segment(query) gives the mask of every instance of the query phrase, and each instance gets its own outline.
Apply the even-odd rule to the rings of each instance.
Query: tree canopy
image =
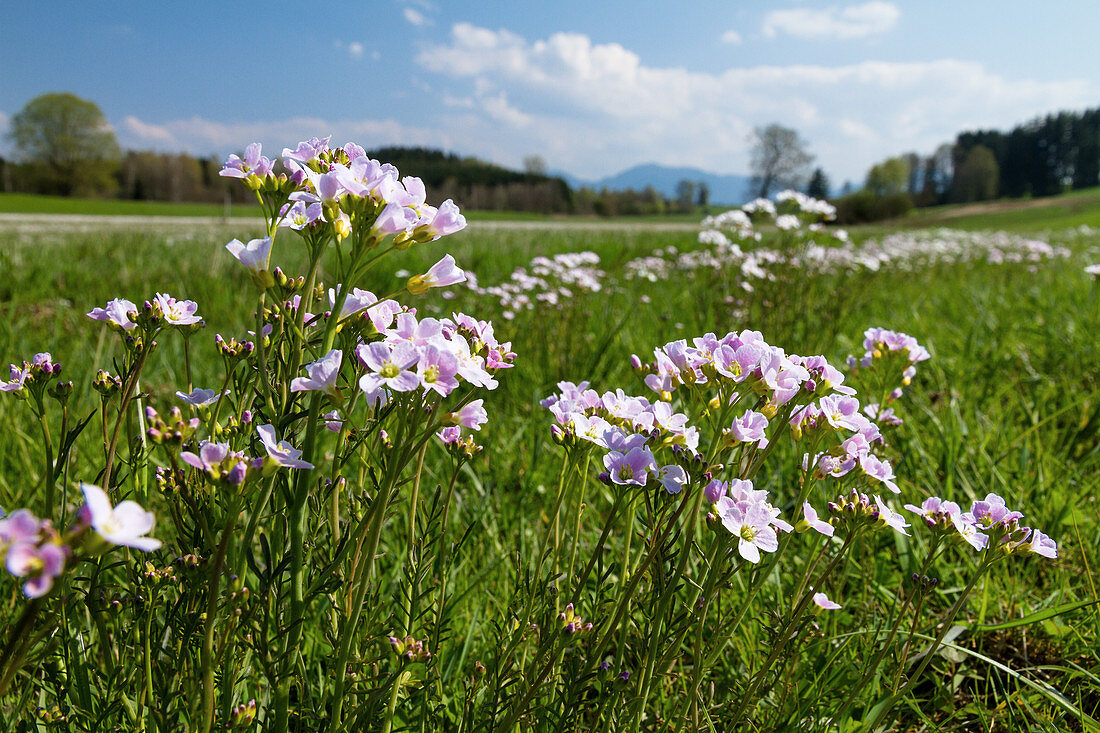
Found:
[[[800,189],[806,177],[807,170],[815,157],[808,152],[806,143],[795,130],[774,123],[762,128],[758,127],[754,129],[751,156],[752,187],[760,197],[766,197],[774,191],[785,188]]]
[[[45,187],[64,195],[105,193],[113,189],[119,149],[114,133],[100,109],[94,102],[82,99],[70,93],[48,93],[36,97],[11,119],[9,135],[20,163],[34,167],[36,173],[44,179]]]

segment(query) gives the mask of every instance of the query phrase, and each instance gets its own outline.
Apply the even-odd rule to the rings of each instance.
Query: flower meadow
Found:
[[[4,241],[3,261],[18,288],[46,281],[50,296],[7,296],[0,343],[16,350],[0,399],[9,446],[0,453],[0,619],[0,718],[6,730],[327,731],[1095,729],[1097,708],[1095,555],[1097,424],[1094,322],[1100,314],[1080,232],[1051,243],[1023,236],[942,230],[857,237],[829,227],[830,205],[790,192],[705,219],[698,234],[642,233],[538,239],[529,232],[482,237],[450,200],[435,205],[421,181],[349,144],[314,138],[269,159],[255,143],[221,170],[257,196],[256,228],[176,237]],[[59,246],[88,255],[78,267],[57,259]]]

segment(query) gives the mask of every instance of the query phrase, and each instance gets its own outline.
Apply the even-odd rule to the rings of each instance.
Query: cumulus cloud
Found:
[[[862,38],[887,32],[896,26],[901,14],[897,5],[879,0],[873,0],[864,4],[844,7],[831,7],[824,9],[800,8],[771,11],[764,16],[762,31],[766,37],[772,38],[781,33],[808,39],[827,38],[845,40]]]
[[[132,115],[123,119],[120,131],[131,135],[140,140],[153,144],[178,145],[178,141],[168,129],[162,126],[145,122]]]
[[[426,25],[428,21],[427,17],[422,12],[410,7],[403,8],[403,16],[407,22],[414,26],[420,27]]]
[[[348,43],[338,40],[333,40],[333,47],[339,50],[345,50],[351,58],[356,59],[362,58],[365,52],[365,47],[361,42],[355,41]],[[377,58],[377,52],[372,52],[372,58]]]
[[[740,45],[743,39],[740,33],[734,30],[726,30],[721,37],[721,42],[732,45]]]
[[[520,162],[523,151],[539,150],[554,166],[584,177],[597,177],[643,161],[693,166],[721,172],[746,172],[751,128],[776,121],[798,128],[831,176],[859,178],[877,160],[907,150],[930,150],[964,128],[1008,126],[1045,110],[1086,106],[1094,101],[1096,90],[1087,82],[1073,79],[1045,82],[1000,76],[975,62],[948,59],[910,63],[870,61],[839,66],[797,65],[731,68],[717,74],[646,65],[636,53],[616,43],[599,44],[580,33],[558,33],[532,42],[510,31],[458,23],[445,43],[424,47],[415,59],[424,70],[451,77],[439,121],[471,144],[502,152],[496,160]]]

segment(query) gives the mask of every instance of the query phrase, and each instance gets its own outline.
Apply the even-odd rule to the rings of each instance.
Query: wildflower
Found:
[[[445,419],[445,423],[451,423],[455,425],[459,425],[474,430],[480,430],[481,425],[485,424],[488,419],[487,413],[483,406],[484,399],[479,399],[466,404],[458,411],[447,415]]]
[[[181,458],[189,465],[203,472],[211,481],[224,483],[230,486],[239,486],[248,478],[249,460],[242,453],[232,451],[227,443],[219,443],[204,441],[200,446],[198,454],[186,451],[181,453]]]
[[[272,174],[273,163],[266,157],[261,155],[262,147],[260,143],[255,142],[245,147],[245,155],[243,159],[232,153],[225,162],[223,168],[219,171],[219,175],[224,177],[245,178],[252,174],[262,178]]]
[[[451,199],[446,199],[431,217],[429,221],[422,221],[418,222],[416,237],[418,241],[434,241],[443,236],[452,234],[465,228],[467,223],[465,218]]]
[[[0,555],[9,546],[19,542],[26,542],[36,539],[42,526],[42,522],[30,511],[26,509],[20,509],[7,516],[0,513]]]
[[[282,152],[282,156],[292,161],[298,161],[304,163],[308,163],[316,159],[323,153],[329,150],[328,144],[332,136],[321,139],[314,137],[307,141],[299,142],[295,151],[285,147]]]
[[[261,239],[252,239],[246,245],[235,238],[226,245],[227,250],[248,270],[254,283],[259,287],[266,289],[274,285],[274,278],[267,270],[268,260],[273,240],[268,236]]]
[[[1033,529],[1030,540],[1025,547],[1030,553],[1035,554],[1051,559],[1057,558],[1057,545],[1055,541],[1037,529]]]
[[[894,482],[895,475],[891,466],[887,461],[879,459],[871,453],[863,453],[858,459],[860,467],[867,476],[875,480],[880,482],[895,494],[899,494],[900,490]]]
[[[678,494],[682,491],[684,486],[689,483],[689,478],[684,468],[678,465],[673,464],[661,467],[657,472],[657,479],[669,494]]]
[[[408,279],[407,290],[414,295],[422,294],[432,287],[442,287],[465,281],[466,277],[464,272],[456,266],[454,258],[449,253],[422,275],[417,275]]]
[[[440,349],[433,345],[428,345],[421,351],[417,367],[417,373],[421,386],[426,390],[434,391],[445,397],[453,390],[459,386],[456,376],[458,371],[458,363],[456,357],[448,351]]]
[[[918,507],[907,503],[904,508],[923,517],[930,528],[944,532],[954,532],[977,551],[983,550],[988,543],[988,536],[980,532],[972,519],[968,519],[962,512],[960,507],[954,502],[944,501],[938,497],[929,497]]]
[[[338,432],[342,429],[344,421],[340,416],[338,410],[333,410],[324,414],[323,417],[326,429],[332,432]]]
[[[356,356],[370,370],[359,379],[359,388],[365,392],[372,393],[382,387],[398,392],[407,392],[416,388],[421,383],[416,374],[409,369],[421,358],[415,346],[407,342],[399,342],[392,346],[384,342],[375,342],[368,344],[361,344],[356,350]]]
[[[342,360],[342,351],[334,348],[323,357],[306,366],[308,377],[295,377],[291,383],[291,391],[321,391],[333,398],[337,393],[337,381]]]
[[[112,545],[129,547],[147,552],[159,549],[162,544],[160,540],[146,536],[155,526],[155,516],[133,501],[124,501],[112,508],[110,501],[105,491],[97,486],[89,484],[80,484],[85,498],[85,506],[81,509],[80,518],[94,530],[99,537]]]
[[[815,592],[812,597],[813,603],[823,610],[836,610],[841,608],[841,605],[829,599],[825,593],[821,592]]]
[[[16,577],[27,578],[23,587],[24,594],[29,598],[38,598],[48,593],[51,589],[55,578],[62,574],[68,553],[68,548],[50,540],[40,543],[26,540],[17,542],[7,549],[6,566],[9,572]]]
[[[621,485],[629,484],[643,486],[648,482],[649,473],[655,469],[654,457],[648,447],[634,447],[625,452],[612,451],[604,456],[603,461],[612,482]]]
[[[106,323],[124,332],[133,329],[136,325],[128,314],[137,312],[137,306],[132,302],[125,299],[117,298],[108,302],[105,308],[98,307],[86,314],[89,318]]]
[[[282,467],[300,469],[313,469],[314,465],[301,459],[302,451],[295,449],[288,441],[278,441],[273,424],[257,426],[257,432],[268,455],[265,461],[265,468],[271,467],[275,468]]]
[[[284,206],[280,212],[281,218],[279,222],[279,227],[286,227],[299,231],[318,221],[324,221],[323,208],[320,202],[295,201]]]
[[[722,525],[738,539],[738,551],[742,558],[752,563],[759,563],[761,556],[760,551],[773,552],[778,549],[778,540],[776,532],[771,525],[771,515],[761,504],[736,502],[728,497],[723,497],[716,505]]]
[[[1095,279],[1100,278],[1100,264],[1092,264],[1094,265],[1089,265],[1084,268],[1084,271]]]
[[[734,420],[728,432],[737,442],[757,443],[762,448],[767,446],[766,433],[768,425],[768,418],[761,413],[750,410],[744,413],[741,417]]]
[[[178,398],[185,403],[197,407],[206,407],[215,403],[219,397],[219,393],[212,389],[195,388],[190,394],[179,391],[175,393]],[[228,390],[221,394],[229,395]]]
[[[828,537],[833,537],[835,530],[832,524],[819,518],[819,516],[814,508],[808,502],[804,502],[803,507],[804,519],[800,526],[804,525],[806,529],[812,529]]]
[[[889,507],[876,495],[874,497],[878,512],[878,521],[904,535],[908,536],[910,534],[904,530],[910,526],[905,520],[903,516]]]

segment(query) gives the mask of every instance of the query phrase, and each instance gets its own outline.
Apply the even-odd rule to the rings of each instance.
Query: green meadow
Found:
[[[894,730],[1083,730],[1100,716],[1100,401],[1100,285],[1082,269],[1100,259],[1100,235],[1078,227],[1100,227],[1100,196],[1095,191],[1049,203],[919,212],[892,226],[851,232],[855,240],[936,226],[1032,234],[1071,251],[1069,256],[1022,263],[942,262],[917,268],[788,275],[770,287],[747,293],[707,270],[677,272],[654,282],[623,277],[624,263],[662,248],[697,249],[696,231],[626,221],[586,228],[584,222],[493,226],[475,213],[468,229],[437,244],[417,245],[374,270],[365,286],[380,294],[400,289],[408,273],[419,273],[448,252],[485,287],[502,281],[536,257],[589,250],[599,255],[603,287],[508,317],[495,298],[458,287],[421,296],[414,304],[422,317],[461,311],[492,320],[499,340],[510,341],[517,360],[485,402],[491,419],[477,437],[485,449],[461,473],[449,522],[455,536],[465,536],[449,571],[457,599],[445,648],[433,651],[448,661],[440,673],[455,681],[501,642],[495,619],[523,579],[514,558],[531,554],[552,513],[562,454],[550,436],[551,416],[538,404],[561,381],[590,381],[597,391],[648,392],[629,364],[631,353],[650,359],[654,348],[676,339],[752,328],[791,353],[825,355],[833,365],[862,352],[862,331],[876,325],[912,335],[931,352],[896,408],[905,422],[890,435],[901,501],[917,503],[933,493],[965,504],[996,492],[1059,542],[1058,560],[1012,559],[987,575],[954,623],[961,627],[920,684],[902,702]],[[222,372],[212,346],[215,333],[242,339],[253,325],[254,289],[240,266],[223,248],[228,239],[258,236],[257,218],[198,224],[131,227],[121,223],[81,228],[0,221],[0,360],[17,362],[48,350],[75,384],[70,413],[81,420],[100,406],[90,380],[122,357],[118,339],[83,314],[117,296],[140,302],[160,291],[196,301],[207,325],[192,341],[195,386],[215,388]],[[794,676],[802,706],[775,714],[810,721],[819,706],[837,708],[860,678],[859,661],[869,653],[858,621],[887,615],[897,578],[920,569],[910,547],[880,532],[859,548],[861,561],[844,568],[829,597],[843,597],[844,608],[826,622],[841,646],[805,649]],[[25,403],[0,394],[0,507],[36,506],[35,487],[42,460],[38,432]],[[219,206],[59,201],[2,195],[0,212],[221,217]],[[164,338],[141,379],[148,403],[169,406],[186,380],[181,340]],[[595,488],[575,529],[582,548],[595,545],[611,496]],[[927,601],[932,611],[946,610],[959,590],[959,568],[970,562],[961,551],[940,569],[940,585]],[[274,257],[290,275],[300,272],[308,260],[293,236],[279,236]],[[66,498],[77,504],[79,467],[102,459],[97,442],[80,442]],[[713,683],[720,688],[755,663],[730,649]],[[16,582],[0,579],[0,618],[8,618],[22,600]],[[670,683],[652,688],[654,710],[675,710],[680,688]],[[790,471],[761,474],[757,483],[780,497],[790,494]],[[446,460],[429,456],[426,482],[445,482]],[[756,638],[738,649],[766,643],[767,617],[742,632]],[[401,579],[395,571],[380,581],[383,596]]]

